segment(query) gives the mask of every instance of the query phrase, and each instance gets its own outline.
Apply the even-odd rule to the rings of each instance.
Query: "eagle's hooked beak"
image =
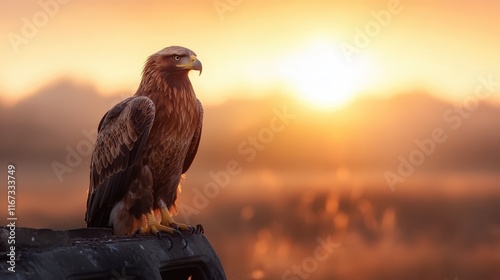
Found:
[[[195,55],[191,55],[189,63],[181,64],[177,65],[177,67],[180,67],[184,69],[195,70],[201,71],[200,72],[200,76],[202,72],[202,64],[197,58]]]

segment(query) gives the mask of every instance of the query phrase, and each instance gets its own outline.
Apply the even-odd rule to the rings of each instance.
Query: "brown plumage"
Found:
[[[130,235],[140,228],[142,232],[151,232],[157,234],[158,230],[172,232],[168,229],[179,227],[184,230],[185,225],[174,223],[169,214],[175,207],[178,186],[182,175],[188,170],[196,154],[201,135],[203,111],[201,104],[196,97],[188,76],[189,70],[202,70],[201,64],[192,50],[172,45],[150,56],[144,67],[142,80],[136,94],[116,105],[105,114],[98,126],[98,134],[91,160],[90,181],[86,217],[87,227],[105,227],[112,226],[116,235]]]

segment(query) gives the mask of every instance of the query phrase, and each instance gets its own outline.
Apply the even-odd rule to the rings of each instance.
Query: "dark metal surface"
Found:
[[[15,238],[15,272],[8,271],[8,253],[11,244],[7,244],[8,230],[0,227],[0,279],[130,279],[209,280],[226,280],[222,266],[214,250],[207,239],[203,234],[184,235],[184,237],[163,235],[161,239],[151,236],[114,237],[110,229],[97,229],[89,228],[61,231],[56,231],[45,229],[17,228]]]

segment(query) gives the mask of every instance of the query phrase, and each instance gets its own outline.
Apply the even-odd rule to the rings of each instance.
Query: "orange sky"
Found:
[[[315,102],[343,102],[360,93],[367,93],[384,95],[416,88],[429,90],[444,97],[460,100],[474,92],[478,76],[491,74],[499,80],[500,48],[500,1],[477,1],[383,0],[377,1],[266,1],[262,0],[182,1],[81,1],[43,0],[39,1],[1,1],[0,34],[4,35],[0,43],[0,100],[11,104],[61,76],[67,76],[93,83],[104,93],[112,93],[120,90],[132,93],[139,82],[142,66],[148,55],[168,45],[183,45],[194,50],[205,66],[202,77],[192,76],[192,82],[205,102],[219,102],[238,95],[242,88],[257,95],[269,88],[293,92],[303,96],[320,95],[334,95],[328,98],[319,96]],[[373,28],[363,44],[355,44],[359,29]],[[358,49],[350,62],[341,48],[349,45]],[[386,16],[390,13],[390,20],[386,17],[379,23],[375,21],[374,14]],[[38,3],[47,3],[48,8],[44,8]]]

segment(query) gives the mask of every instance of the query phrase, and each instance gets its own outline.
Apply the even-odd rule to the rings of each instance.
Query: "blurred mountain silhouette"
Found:
[[[342,110],[327,112],[304,106],[288,96],[278,93],[271,93],[264,99],[251,99],[231,100],[219,105],[205,106],[203,139],[195,164],[206,166],[224,165],[227,161],[236,157],[244,160],[252,157],[252,148],[258,152],[259,161],[248,162],[252,165],[262,164],[266,167],[281,170],[327,169],[338,166],[344,166],[355,169],[384,169],[397,167],[399,155],[407,158],[412,151],[419,148],[414,142],[430,138],[436,128],[442,129],[447,137],[446,142],[436,146],[435,153],[429,156],[421,170],[442,171],[450,170],[471,172],[499,170],[500,163],[500,108],[482,102],[476,110],[468,112],[468,117],[459,119],[460,114],[453,111],[455,105],[435,98],[426,93],[416,93],[396,96],[390,99],[365,99],[354,102]],[[33,162],[63,160],[67,145],[75,145],[85,137],[81,132],[95,130],[100,119],[109,108],[132,93],[120,93],[116,96],[102,96],[92,85],[61,79],[41,89],[36,93],[12,107],[0,106],[0,126],[4,132],[8,132],[8,137],[1,137],[0,157],[13,161],[25,159]],[[277,122],[278,126],[286,125],[284,129],[268,135],[271,120],[276,117],[277,112],[296,116],[286,124]],[[258,144],[251,144],[249,137],[257,137]],[[259,134],[267,143],[259,141]],[[198,96],[203,102],[203,93]]]

